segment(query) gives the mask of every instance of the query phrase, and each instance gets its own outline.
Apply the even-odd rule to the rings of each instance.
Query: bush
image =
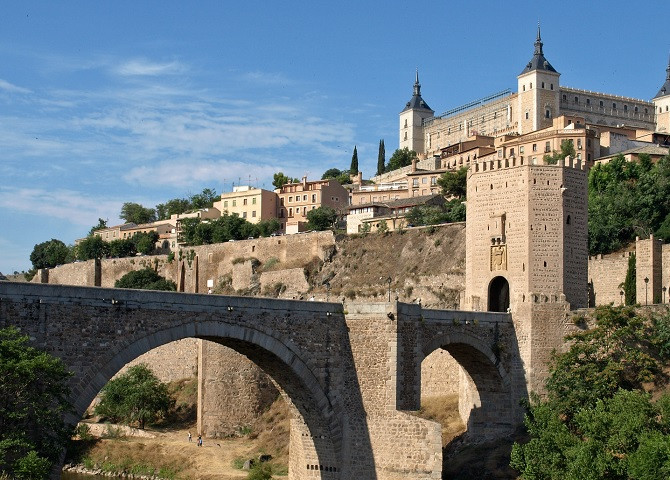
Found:
[[[272,479],[272,469],[270,465],[266,463],[257,463],[251,468],[247,477],[247,480],[267,480]]]
[[[145,289],[150,290],[176,291],[176,283],[166,279],[150,268],[145,268],[143,269],[129,272],[115,282],[115,288]]]

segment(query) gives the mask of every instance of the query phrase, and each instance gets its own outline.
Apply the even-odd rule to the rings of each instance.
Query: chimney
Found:
[[[417,158],[413,158],[411,162],[411,172],[416,172],[417,168],[417,162],[418,162]]]
[[[303,189],[306,189],[307,181],[307,175],[306,175],[302,177],[302,181]]]

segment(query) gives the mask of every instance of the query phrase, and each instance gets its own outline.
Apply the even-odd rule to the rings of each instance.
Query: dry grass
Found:
[[[440,423],[442,426],[442,443],[443,447],[450,443],[451,441],[465,432],[466,428],[461,419],[458,410],[458,394],[433,397],[425,397],[421,399],[421,408],[417,414],[420,417]]]

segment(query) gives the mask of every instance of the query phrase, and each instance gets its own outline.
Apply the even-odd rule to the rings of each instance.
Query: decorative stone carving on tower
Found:
[[[517,109],[519,121],[519,133],[526,133],[551,126],[554,117],[559,116],[559,74],[544,56],[539,23],[538,25],[537,36],[534,44],[535,50],[532,58],[518,77],[518,102]]]
[[[670,59],[669,57],[668,65],[666,69],[666,80],[657,94],[652,100],[653,101],[656,113],[656,119],[657,131],[666,133],[670,132]]]
[[[417,68],[413,90],[413,95],[399,116],[400,120],[400,129],[399,148],[405,147],[418,153],[423,153],[425,150],[423,127],[423,120],[434,116],[434,112],[421,97],[421,86],[419,82],[418,70]]]

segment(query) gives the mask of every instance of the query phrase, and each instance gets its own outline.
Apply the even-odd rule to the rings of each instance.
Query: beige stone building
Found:
[[[442,205],[445,201],[443,196],[439,194],[428,194],[430,195],[408,197],[383,201],[376,201],[364,204],[353,204],[348,208],[347,223],[347,234],[353,234],[360,233],[366,224],[369,224],[369,232],[374,232],[378,230],[381,222],[385,223],[388,230],[393,230],[407,227],[406,215],[413,208],[417,206],[428,205]]]
[[[339,182],[333,179],[309,181],[305,175],[300,182],[286,184],[275,191],[279,199],[278,212],[281,233],[289,234],[298,233],[305,230],[307,222],[307,213],[312,210],[324,206],[328,206],[338,211],[342,211],[347,206],[349,195]]]
[[[263,220],[268,220],[277,217],[277,202],[278,198],[275,192],[248,186],[235,186],[231,192],[221,194],[221,200],[214,202],[213,207],[222,213],[235,214],[251,223],[257,223]]]
[[[422,160],[442,155],[443,149],[471,141],[473,137],[482,136],[498,137],[508,135],[521,135],[552,127],[554,119],[561,116],[583,118],[586,126],[597,126],[598,133],[623,126],[641,132],[670,132],[670,63],[667,70],[666,82],[656,96],[650,101],[562,86],[560,82],[560,74],[545,57],[539,26],[533,56],[517,77],[517,93],[505,90],[453,109],[436,116],[422,97],[417,73],[412,97],[399,115],[399,148],[407,147],[417,152]]]
[[[185,244],[182,238],[182,221],[187,218],[198,218],[204,221],[216,219],[221,216],[221,212],[214,207],[198,209],[197,211],[193,212],[171,215],[170,221],[175,227],[173,234],[170,239],[171,248],[176,248],[176,246],[180,246]]]

